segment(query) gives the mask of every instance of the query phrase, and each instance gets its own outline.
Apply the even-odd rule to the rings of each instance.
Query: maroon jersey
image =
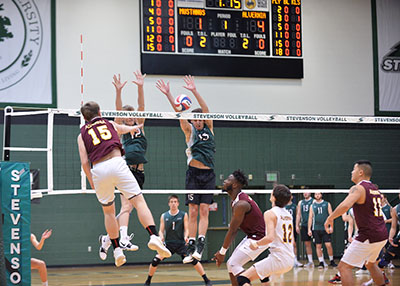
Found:
[[[246,213],[244,218],[239,228],[246,234],[248,238],[259,240],[265,236],[265,224],[262,213],[256,202],[250,197],[242,192],[237,195],[236,199],[232,203],[232,208],[240,200],[247,201],[251,206],[251,210],[247,213]]]
[[[386,228],[381,207],[382,203],[382,198],[377,186],[368,181],[363,180],[358,184],[364,187],[365,191],[365,200],[364,204],[357,204],[357,203],[353,205],[354,214],[356,222],[358,229],[358,235],[356,238],[357,241],[363,242],[367,240],[371,243],[378,242],[388,239],[388,234]]]
[[[95,162],[99,160],[111,152],[115,148],[119,148],[123,154],[122,144],[120,142],[118,134],[113,125],[107,120],[100,117],[96,117],[89,122],[84,125],[81,129],[81,135],[90,161]]]

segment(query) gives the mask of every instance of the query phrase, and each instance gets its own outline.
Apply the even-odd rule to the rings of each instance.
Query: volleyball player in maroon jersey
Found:
[[[139,131],[142,125],[130,126],[116,124],[101,117],[100,108],[97,103],[90,101],[81,107],[81,112],[87,122],[81,129],[81,133],[78,137],[78,143],[79,151],[82,167],[89,181],[92,188],[95,189],[97,198],[102,206],[104,215],[105,227],[110,237],[114,250],[115,265],[118,267],[125,263],[126,259],[119,244],[119,228],[117,220],[115,216],[114,192],[116,187],[129,201],[136,208],[139,220],[149,233],[150,237],[148,245],[149,249],[156,250],[162,257],[170,257],[171,253],[163,244],[161,240],[158,236],[153,217],[149,209],[138,184],[122,157],[123,153],[122,145],[119,139],[119,134],[124,134],[130,132]]]
[[[372,167],[370,162],[365,160],[355,162],[351,178],[355,185],[351,187],[348,195],[345,199],[326,220],[325,224],[325,228],[328,233],[333,233],[333,223],[335,219],[345,213],[349,208],[353,207],[354,214],[358,230],[358,234],[345,252],[338,266],[342,280],[342,286],[354,285],[352,267],[362,267],[364,262],[374,281],[378,285],[385,285],[385,279],[383,274],[379,269],[375,262],[381,250],[386,244],[388,236],[383,216],[382,207],[382,197],[377,186],[370,181],[372,174]]]
[[[229,229],[226,234],[223,244],[220,250],[214,254],[214,259],[219,267],[224,260],[226,252],[236,235],[239,228],[247,235],[235,249],[227,262],[227,266],[232,286],[237,286],[238,284],[236,277],[246,270],[242,267],[251,260],[255,260],[261,253],[267,249],[267,246],[263,246],[253,251],[250,247],[251,242],[261,240],[265,235],[265,224],[263,214],[254,200],[242,191],[242,187],[247,186],[247,180],[244,174],[239,170],[235,171],[224,181],[223,190],[227,191],[232,200],[232,218],[229,225]],[[261,281],[263,286],[268,284],[269,278],[267,277]]]

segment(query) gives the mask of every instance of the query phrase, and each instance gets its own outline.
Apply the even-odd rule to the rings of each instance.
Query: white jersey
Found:
[[[275,214],[277,218],[277,222],[275,230],[276,234],[275,238],[273,242],[269,244],[271,254],[275,254],[282,255],[293,258],[294,260],[294,252],[293,245],[294,233],[295,229],[293,225],[293,221],[292,216],[286,208],[281,208],[276,206],[271,209],[274,214]]]

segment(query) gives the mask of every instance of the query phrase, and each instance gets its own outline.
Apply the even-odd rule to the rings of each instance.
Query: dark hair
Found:
[[[275,198],[275,205],[279,207],[283,207],[287,205],[290,200],[292,196],[292,195],[288,187],[284,185],[280,184],[278,185],[276,185],[273,190],[273,195]]]
[[[193,109],[192,112],[193,113],[203,113],[202,108],[195,108],[197,109]]]
[[[122,110],[129,111],[134,111],[135,110],[133,106],[129,105],[124,105],[122,108]]]
[[[365,176],[370,177],[372,176],[372,165],[370,161],[366,160],[359,160],[354,163],[360,167],[358,168],[362,169],[365,175]]]
[[[90,121],[98,115],[100,109],[99,105],[95,102],[91,101],[89,101],[82,106],[80,110],[82,115],[83,115],[85,120],[88,121]]]
[[[170,195],[168,198],[168,203],[169,203],[171,199],[177,199],[179,203],[179,197],[178,196],[173,194],[174,195]]]
[[[244,174],[240,169],[237,170],[232,173],[232,174],[238,183],[239,182],[242,186],[243,187],[244,187],[248,185],[248,181],[246,176]]]

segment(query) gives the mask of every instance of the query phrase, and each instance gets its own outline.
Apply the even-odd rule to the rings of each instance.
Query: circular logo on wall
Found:
[[[41,50],[43,38],[43,31],[41,18],[34,0],[21,1],[7,0],[0,0],[0,50],[2,51],[0,54],[0,91],[8,88],[20,82],[31,70],[35,64],[39,56]]]
[[[256,1],[254,0],[246,0],[245,2],[245,6],[249,9],[254,9],[256,5]]]

